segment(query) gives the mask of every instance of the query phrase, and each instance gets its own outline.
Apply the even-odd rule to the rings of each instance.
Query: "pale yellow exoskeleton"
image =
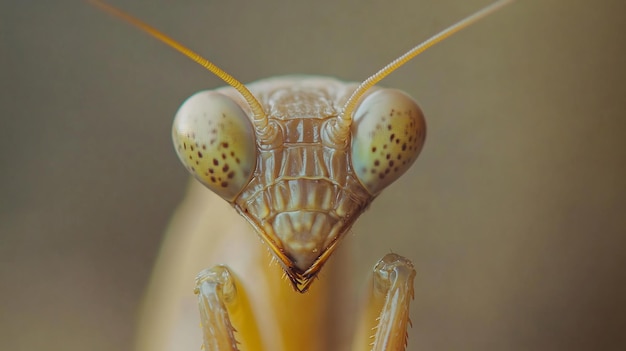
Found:
[[[345,234],[377,195],[406,171],[416,159],[425,140],[426,128],[422,111],[413,99],[401,91],[374,87],[377,82],[423,51],[513,0],[500,0],[450,27],[409,51],[360,84],[348,83],[329,78],[305,76],[289,76],[263,80],[245,86],[207,60],[141,21],[101,2],[91,1],[96,5],[138,27],[187,56],[224,80],[230,87],[200,92],[189,98],[179,109],[173,125],[173,139],[180,160],[199,182],[229,203],[254,229],[291,282],[291,290],[257,247],[246,247],[236,234],[246,231],[208,193],[193,185],[190,194],[173,221],[170,231],[185,240],[184,232],[213,234],[211,241],[194,247],[216,257],[237,255],[242,263],[238,279],[231,268],[219,265],[200,272],[196,285],[205,350],[323,350],[330,347],[319,333],[329,296],[324,293],[329,283],[322,280],[307,294],[297,294],[306,292]],[[410,261],[396,254],[388,254],[376,265],[365,310],[357,328],[353,343],[353,350],[404,350],[415,271]],[[167,305],[160,291],[168,284],[177,284],[170,272],[170,281],[155,276],[147,301],[146,311],[163,310],[162,316],[148,312],[139,348],[147,350],[182,349],[180,345],[171,345],[163,335],[176,333],[178,323],[157,320],[180,317],[186,306]],[[157,274],[168,276],[168,267],[157,267]],[[232,252],[232,241],[240,247]]]

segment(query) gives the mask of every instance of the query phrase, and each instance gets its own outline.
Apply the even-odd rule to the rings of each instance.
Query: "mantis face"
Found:
[[[371,89],[355,109],[354,119],[346,138],[333,135],[333,122],[337,123],[342,106],[357,86],[331,79],[314,77],[286,77],[260,81],[247,86],[267,112],[268,136],[257,135],[247,106],[235,89],[227,88],[197,93],[182,105],[174,121],[173,138],[180,160],[197,180],[230,203],[253,227],[281,265],[297,291],[305,292],[340,240],[376,195],[406,171],[417,157],[425,139],[425,124],[422,112],[412,99],[400,91],[389,89]]]
[[[401,91],[376,87],[376,83],[424,50],[484,17],[512,0],[501,0],[450,27],[401,56],[360,84],[343,82],[330,78],[306,76],[289,76],[262,80],[245,86],[209,61],[143,22],[101,2],[91,1],[96,5],[138,27],[203,66],[226,82],[228,87],[197,93],[184,102],[175,117],[172,135],[179,160],[199,182],[230,204],[250,224],[277,261],[297,292],[305,293],[342,238],[377,195],[409,169],[421,151],[426,133],[424,116],[416,101]],[[199,296],[205,348],[209,350],[237,350],[241,341],[249,349],[263,349],[262,333],[252,320],[254,313],[240,284],[228,268],[219,266],[202,272],[198,277],[196,292]],[[371,330],[375,328],[373,350],[401,350],[405,348],[409,303],[413,295],[412,284],[415,272],[411,263],[399,255],[389,254],[376,265],[373,288],[364,320],[357,333],[356,349],[368,349]],[[235,339],[236,329],[244,341]]]

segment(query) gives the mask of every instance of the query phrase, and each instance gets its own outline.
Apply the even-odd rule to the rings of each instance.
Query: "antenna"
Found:
[[[245,85],[205,58],[166,35],[155,28],[125,12],[98,0],[88,0],[91,4],[116,17],[136,27],[181,53],[195,62],[199,64],[237,90],[245,99],[253,114],[253,122],[255,126],[255,132],[261,141],[270,141],[272,133],[268,118],[259,102]]]
[[[422,53],[431,47],[484,18],[503,7],[513,2],[515,0],[499,0],[447,28],[418,45],[413,48],[384,67],[361,83],[358,88],[354,91],[344,106],[342,113],[336,118],[334,123],[329,124],[329,136],[334,140],[346,140],[349,133],[352,120],[352,115],[356,107],[358,101],[369,89],[400,67],[418,55]]]

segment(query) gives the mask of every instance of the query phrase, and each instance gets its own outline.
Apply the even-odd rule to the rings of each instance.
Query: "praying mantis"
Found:
[[[314,350],[339,349],[392,351],[406,349],[410,305],[416,271],[408,259],[393,253],[386,255],[375,266],[364,308],[357,324],[351,345],[334,345],[326,338],[331,281],[316,278],[347,232],[376,196],[408,170],[417,158],[425,141],[426,127],[423,112],[413,99],[401,91],[377,87],[378,82],[423,51],[508,4],[514,0],[497,1],[450,27],[410,50],[361,83],[346,83],[329,77],[293,76],[271,78],[244,85],[211,62],[142,21],[103,2],[92,0],[92,4],[135,26],[196,62],[226,82],[228,87],[198,93],[187,99],[176,114],[172,135],[178,158],[197,181],[191,184],[187,196],[174,218],[144,304],[137,346],[139,350],[181,350],[194,346],[198,339],[192,336],[200,320],[204,350]],[[200,257],[211,257],[212,268],[202,270],[196,279],[197,302],[192,303],[181,273],[206,268],[207,260]],[[229,267],[217,263],[228,257],[238,257]],[[254,241],[248,227],[253,228],[263,244]],[[192,312],[194,303],[199,306],[200,318]]]

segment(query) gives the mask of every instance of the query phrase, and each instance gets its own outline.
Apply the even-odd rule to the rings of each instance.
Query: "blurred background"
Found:
[[[625,6],[622,1],[586,1],[522,0],[430,50],[383,81],[383,85],[402,89],[417,98],[426,114],[429,129],[425,148],[412,170],[377,199],[343,243],[342,252],[352,257],[356,286],[362,286],[368,269],[389,250],[411,258],[418,270],[408,350],[621,350],[626,348],[626,170]],[[223,86],[222,82],[179,54],[128,25],[80,1],[0,1],[0,350],[129,350],[132,344],[137,311],[170,216],[181,200],[188,178],[169,141],[172,118],[181,102],[195,91]],[[359,82],[412,46],[485,5],[489,0],[251,2],[219,1],[110,1],[205,55],[244,83],[276,75],[299,73],[326,75]]]

